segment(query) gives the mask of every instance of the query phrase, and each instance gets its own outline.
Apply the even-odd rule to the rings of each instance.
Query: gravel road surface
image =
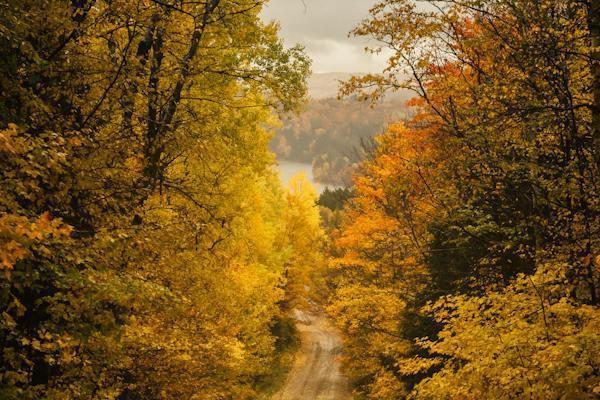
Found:
[[[348,383],[345,377],[341,374],[339,357],[342,343],[337,332],[324,315],[296,311],[295,315],[302,344],[283,389],[274,396],[272,400],[348,400],[352,398]]]

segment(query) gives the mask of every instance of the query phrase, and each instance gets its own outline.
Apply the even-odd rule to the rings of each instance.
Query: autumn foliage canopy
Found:
[[[376,101],[388,91],[410,89],[416,93],[412,105],[415,117],[401,124],[392,125],[379,137],[377,149],[355,178],[355,196],[345,209],[346,221],[336,235],[335,256],[330,269],[333,291],[330,309],[345,334],[348,350],[345,363],[361,395],[371,399],[593,399],[600,393],[599,202],[599,126],[598,4],[593,1],[456,0],[415,5],[413,1],[385,0],[372,7],[371,14],[353,33],[375,39],[374,53],[386,48],[391,54],[384,72],[351,79],[341,88],[344,94],[358,93],[365,100]]]

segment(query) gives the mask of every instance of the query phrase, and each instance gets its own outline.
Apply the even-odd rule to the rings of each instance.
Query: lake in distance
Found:
[[[279,173],[283,186],[287,187],[290,179],[299,173],[303,172],[307,178],[313,185],[319,194],[323,192],[326,187],[332,189],[337,187],[333,185],[323,185],[315,181],[314,176],[312,170],[312,165],[308,163],[295,162],[293,161],[277,160],[277,169]]]

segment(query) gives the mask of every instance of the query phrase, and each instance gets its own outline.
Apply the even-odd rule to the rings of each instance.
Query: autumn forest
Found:
[[[261,17],[268,0],[0,0],[0,400],[352,400],[405,400],[598,399],[600,391],[600,0],[376,0],[349,34],[367,44],[366,54],[385,59],[379,71],[357,74],[339,83],[339,99],[311,100],[307,85],[313,69],[308,49],[282,40],[280,23]],[[319,192],[303,173],[282,184],[273,150],[303,158],[319,156],[316,175],[346,183],[346,187]],[[378,132],[374,139],[361,138],[361,126]],[[394,118],[379,127],[383,110]],[[385,101],[410,92],[410,100]],[[353,160],[342,146],[354,145]]]

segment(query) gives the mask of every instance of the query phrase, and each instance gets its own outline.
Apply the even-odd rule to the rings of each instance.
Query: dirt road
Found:
[[[272,400],[348,400],[352,398],[347,381],[340,372],[339,357],[341,346],[341,341],[336,331],[323,315],[315,315],[296,311],[297,326],[301,337],[302,344],[295,361],[294,365],[282,390],[274,396]]]

